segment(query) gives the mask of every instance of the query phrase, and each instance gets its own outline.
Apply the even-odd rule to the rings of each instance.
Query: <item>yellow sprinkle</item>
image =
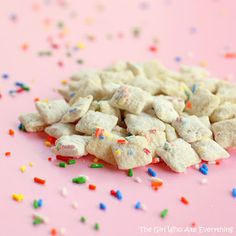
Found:
[[[53,145],[48,141],[46,141],[44,142],[45,146],[50,147]]]
[[[63,80],[60,82],[64,85],[65,85],[69,82],[67,80]]]
[[[81,42],[80,41],[77,45],[78,48],[80,49],[84,49],[85,48],[85,44]]]
[[[49,101],[50,100],[46,99],[42,101],[48,103]]]
[[[26,170],[26,166],[24,165],[20,167],[20,170],[23,174]]]
[[[94,158],[93,161],[94,162],[96,163],[100,160],[98,158]]]
[[[32,167],[33,167],[34,164],[31,162],[29,162],[29,166]]]
[[[13,194],[12,197],[12,199],[18,202],[20,202],[24,200],[24,195],[22,194]]]
[[[121,154],[121,150],[117,149],[116,151],[115,149],[115,155],[120,155]]]

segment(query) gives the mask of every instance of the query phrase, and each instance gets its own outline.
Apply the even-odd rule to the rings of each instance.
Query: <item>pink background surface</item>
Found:
[[[163,226],[190,227],[192,222],[196,222],[197,226],[234,227],[234,235],[236,235],[236,200],[231,195],[232,188],[236,186],[235,168],[236,164],[235,153],[228,161],[223,161],[220,166],[209,166],[208,184],[203,186],[198,183],[204,176],[194,169],[190,169],[184,174],[175,174],[161,164],[152,167],[164,181],[164,186],[157,192],[152,190],[145,167],[135,170],[135,175],[143,179],[143,183],[137,184],[123,172],[107,167],[100,169],[88,169],[91,159],[81,158],[77,164],[64,169],[57,167],[55,161],[49,162],[47,157],[53,157],[49,149],[43,143],[46,136],[35,134],[26,134],[17,130],[19,114],[34,111],[34,98],[53,99],[60,96],[53,90],[61,85],[61,81],[82,68],[101,68],[119,60],[144,61],[150,59],[158,59],[171,68],[178,68],[180,63],[206,65],[216,75],[233,80],[235,76],[236,58],[224,58],[225,53],[236,53],[235,1],[225,0],[178,0],[174,1],[162,0],[145,1],[123,0],[116,1],[94,0],[87,1],[25,0],[20,1],[10,0],[6,1],[0,0],[0,28],[1,32],[0,45],[0,74],[9,73],[9,79],[0,78],[0,89],[2,96],[0,103],[0,235],[6,236],[19,235],[50,235],[50,228],[59,229],[63,227],[67,229],[67,235],[163,235],[163,233],[142,233],[139,226],[154,227]],[[86,185],[80,186],[71,183],[71,178],[81,174],[89,175],[90,181],[98,186],[95,192],[89,191]],[[16,81],[24,82],[31,87],[31,91],[22,93],[12,98],[8,93]],[[36,226],[32,226],[32,215],[35,211],[49,218],[49,224]],[[110,189],[121,189],[124,199],[120,202],[109,195]],[[21,193],[25,195],[24,201],[20,203],[14,202],[11,198],[12,193]],[[44,199],[44,206],[40,209],[34,210],[32,206],[33,199]],[[146,212],[134,210],[135,201],[140,201],[148,207]],[[35,176],[47,179],[46,186],[40,186],[32,182]],[[50,57],[38,57],[38,51],[49,50],[54,54]],[[70,194],[64,199],[58,192],[64,185]],[[189,206],[184,205],[178,200],[183,195],[191,201]],[[159,215],[164,208],[169,208],[169,215],[162,220]],[[106,203],[108,211],[104,212],[97,208],[100,202]],[[59,49],[53,49],[48,40],[49,36],[58,45]],[[99,232],[93,231],[93,226],[96,221],[102,226]],[[140,30],[140,37],[134,37],[132,31],[137,26]],[[10,127],[16,131],[14,138],[7,134]],[[82,215],[87,218],[87,224],[82,224],[78,221]],[[71,208],[72,201],[78,201],[78,210]],[[204,233],[200,235],[228,235],[225,233]],[[85,48],[75,50],[77,43],[83,43]],[[19,169],[23,165],[27,166],[26,173],[21,173]],[[6,151],[12,151],[11,157],[3,156]],[[149,46],[155,46],[157,51],[153,52],[149,50]],[[28,50],[22,50],[23,43],[28,45]],[[64,22],[63,28],[58,28],[58,22]],[[79,59],[83,60],[84,64],[75,63]],[[176,62],[175,57],[180,57],[181,62]],[[12,15],[17,16],[16,21],[12,20]],[[33,162],[34,166],[29,168],[29,162]],[[71,57],[66,56],[66,52],[71,52]],[[88,35],[92,36],[94,40],[88,40]],[[62,62],[63,66],[58,66],[58,62]],[[64,33],[64,38],[58,36]]]

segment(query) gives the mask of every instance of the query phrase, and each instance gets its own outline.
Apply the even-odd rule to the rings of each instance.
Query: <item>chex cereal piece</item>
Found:
[[[102,98],[104,94],[102,86],[100,79],[99,77],[97,80],[83,80],[79,81],[79,84],[77,89],[76,90],[76,94],[81,97],[85,97],[89,95],[92,95],[94,99],[100,99]]]
[[[39,113],[42,117],[46,124],[52,124],[57,122],[61,120],[62,116],[66,113],[69,108],[69,105],[62,99],[58,100],[56,100],[45,102],[47,101],[40,101],[36,102],[36,107]]]
[[[84,114],[88,111],[93,99],[94,98],[90,95],[86,97],[81,97],[77,98],[77,99],[71,106],[65,115],[62,117],[61,122],[64,123],[72,123],[79,120]]]
[[[155,95],[160,93],[161,89],[161,85],[159,81],[157,80],[154,81],[152,80],[147,79],[146,76],[143,76],[139,75],[141,76],[136,76],[134,80],[132,81],[131,85],[135,87],[138,87],[145,91],[149,92],[151,95]]]
[[[167,123],[170,123],[177,119],[179,116],[177,112],[175,110],[171,102],[168,101],[162,98],[156,97],[153,102],[153,106],[156,116],[161,120]]]
[[[122,83],[129,84],[134,78],[134,76],[132,72],[130,71],[121,71],[117,72],[111,71],[105,71],[100,73],[101,80],[103,84],[107,82],[110,82],[120,84],[124,84]]]
[[[79,131],[88,135],[90,135],[95,132],[96,129],[98,128],[102,128],[108,131],[110,131],[114,128],[117,123],[118,119],[116,116],[106,114],[99,112],[92,111],[90,110],[81,118],[77,124],[75,129],[78,131]]]
[[[143,69],[145,73],[146,76],[150,79],[157,79],[159,75],[163,73],[166,69],[163,65],[154,60],[152,60],[150,61],[144,62],[143,65]]]
[[[215,161],[215,160],[228,158],[230,156],[228,152],[223,149],[220,145],[211,139],[202,139],[202,140],[195,142],[191,144],[193,148],[198,154],[201,159],[205,161]]]
[[[185,172],[187,167],[200,163],[201,161],[197,154],[191,146],[191,145],[186,142],[182,139],[176,139],[175,141],[171,142],[166,142],[166,144],[162,147],[158,147],[157,150],[158,154],[162,159],[173,171],[180,172]]]
[[[127,131],[134,135],[146,133],[147,131],[155,129],[159,131],[164,131],[165,127],[164,123],[154,116],[144,113],[139,114],[141,115],[127,114],[125,118],[125,122],[127,126]]]
[[[47,127],[44,131],[50,136],[53,137],[57,139],[61,137],[62,136],[67,135],[71,135],[76,134],[75,126],[71,124],[56,123],[52,125]]]
[[[174,80],[164,76],[161,80],[161,85],[162,83],[161,90],[162,92],[167,95],[175,97],[179,97],[185,100],[188,98],[186,91],[191,94],[191,92],[189,88],[185,85],[185,83]]]
[[[220,86],[218,88],[216,95],[220,98],[221,102],[225,102],[226,101],[234,103],[236,103],[236,85],[234,84],[223,82],[221,82]]]
[[[180,137],[184,139],[187,142],[191,143],[203,139],[201,138],[206,138],[211,137],[212,133],[211,130],[206,127],[200,120],[197,116],[190,116],[186,117],[182,117],[178,118],[173,122],[172,121],[172,125],[175,129]]]
[[[140,76],[145,76],[145,71],[144,73],[143,65],[138,63],[127,62],[126,65],[126,69],[131,71],[134,75],[135,77]]]
[[[123,61],[119,61],[114,64],[109,66],[104,70],[107,71],[116,71],[114,72],[125,71],[127,68],[127,63]]]
[[[87,69],[85,70],[81,70],[77,73],[73,75],[72,75],[70,79],[73,81],[89,80],[95,80],[99,79],[99,72],[95,70],[91,69]]]
[[[197,118],[199,118],[199,119],[202,123],[204,125],[209,129],[211,130],[211,124],[208,116],[202,116]]]
[[[116,126],[112,129],[111,133],[117,135],[121,137],[125,137],[128,136],[128,133],[126,129],[121,127],[117,125],[118,126]]]
[[[225,102],[222,104],[214,110],[210,117],[211,122],[217,122],[219,121],[231,119],[236,117],[236,104],[234,104],[230,102]]]
[[[44,121],[39,113],[35,112],[36,113],[29,113],[24,115],[20,115],[19,117],[19,121],[22,123],[25,128],[27,132],[36,132],[43,131],[46,126],[46,125],[45,121]]]
[[[203,67],[195,66],[181,65],[180,70],[181,74],[184,76],[188,77],[189,80],[203,79],[210,76],[209,71],[208,71],[204,68]]]
[[[71,93],[72,93],[69,88],[61,88],[57,90],[59,94],[63,96],[64,99],[68,102],[71,98]]]
[[[65,135],[60,138],[56,140],[55,147],[52,148],[52,152],[57,155],[64,156],[79,158],[80,157],[88,154],[86,150],[86,146],[90,138],[89,136],[84,136],[74,135],[68,136],[70,135]]]
[[[111,147],[111,145],[115,143],[119,140],[121,140],[124,142],[126,142],[127,141],[123,138],[119,136],[113,134],[109,132],[103,130],[99,135],[93,135],[92,139],[89,141],[87,146],[86,149],[89,154],[93,155],[102,160],[103,160],[108,163],[114,165],[116,165],[116,161],[115,161]]]
[[[160,131],[156,129],[152,129],[142,135],[147,139],[148,143],[149,149],[153,158],[154,157],[156,156],[156,151],[157,147],[162,147],[166,142],[166,136],[164,131]]]
[[[131,86],[123,85],[121,85],[115,92],[110,101],[111,105],[120,109],[122,109],[135,114],[140,114],[143,109],[150,96],[150,94],[146,92],[139,88]]]
[[[117,164],[119,169],[130,169],[142,166],[144,166],[151,163],[152,162],[152,158],[151,153],[148,146],[148,143],[145,137],[139,136],[128,136],[130,137],[126,138],[129,142],[125,144],[119,143],[112,144],[112,151]]]
[[[105,82],[103,85],[104,94],[105,98],[110,99],[118,88],[120,87],[120,84],[115,83],[111,82]]]
[[[214,136],[215,141],[224,148],[227,148],[236,147],[236,118],[228,120],[226,120],[217,122],[212,125],[212,128]]]
[[[182,98],[177,97],[169,96],[160,95],[159,97],[168,101],[171,102],[175,110],[179,113],[180,113],[184,110],[185,106],[185,100]]]
[[[165,124],[165,130],[166,140],[169,142],[171,142],[177,139],[178,137],[178,136],[175,130],[171,125],[167,124]]]
[[[187,107],[186,105],[186,110],[189,114],[193,115],[202,116],[210,116],[215,109],[219,106],[220,100],[216,95],[214,95],[206,89],[202,88],[198,88],[195,92],[190,98],[189,101],[191,105],[191,107]]]
[[[112,106],[111,105],[109,102],[110,101],[103,100],[99,102],[98,101],[98,106],[99,106],[98,110],[103,113],[110,115],[116,116],[120,122],[121,118],[121,114],[119,109]]]

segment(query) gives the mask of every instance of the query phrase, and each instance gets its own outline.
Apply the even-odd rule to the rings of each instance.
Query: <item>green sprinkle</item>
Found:
[[[85,223],[86,221],[86,219],[83,215],[80,219],[80,222]]]
[[[100,228],[100,226],[97,222],[94,226],[94,227],[95,230],[99,230]]]
[[[133,176],[133,169],[129,169],[128,172],[128,176],[131,177]]]
[[[30,88],[28,86],[24,85],[21,87],[25,90],[23,91],[30,91]]]
[[[39,207],[38,202],[37,200],[34,200],[33,205],[34,208],[37,209]]]
[[[103,168],[105,166],[102,164],[98,164],[94,163],[90,165],[90,168]]]
[[[161,213],[161,215],[160,213],[161,218],[165,218],[166,217],[168,213],[168,209],[164,209]]]
[[[35,217],[34,221],[33,222],[34,225],[38,225],[43,223],[43,219],[39,217]]]
[[[67,164],[64,162],[60,162],[59,165],[59,167],[64,168],[66,168]]]
[[[71,165],[76,164],[76,160],[72,159],[68,161],[68,164]]]
[[[81,177],[77,177],[72,179],[73,184],[74,183],[81,184],[86,183],[86,178],[82,176]]]

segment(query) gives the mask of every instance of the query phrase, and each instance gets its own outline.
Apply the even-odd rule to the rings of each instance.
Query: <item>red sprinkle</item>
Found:
[[[52,158],[50,157],[49,156],[48,161],[52,161]]]
[[[52,228],[51,231],[51,235],[57,235],[57,230],[54,228]]]
[[[191,227],[196,227],[196,222],[192,222]]]
[[[192,107],[192,105],[190,101],[187,101],[186,104],[186,108],[191,109]]]
[[[221,161],[220,160],[216,160],[216,165],[220,165],[221,163]]]
[[[150,154],[150,150],[146,148],[144,148],[143,150],[148,156]]]
[[[56,140],[56,138],[49,136],[47,137],[47,141],[51,143],[51,144],[55,144]]]
[[[185,197],[181,197],[181,199],[180,199],[183,204],[188,205],[189,203],[189,202]]]
[[[10,156],[11,154],[11,152],[5,152],[5,156]]]
[[[90,184],[89,185],[89,190],[96,190],[96,185]]]
[[[58,155],[56,155],[56,159],[64,162],[68,163],[69,160],[73,159],[73,157],[66,157]]]
[[[157,47],[155,46],[150,46],[149,49],[151,52],[157,52]]]
[[[110,193],[112,196],[116,197],[116,191],[115,190],[111,190]]]
[[[116,141],[118,142],[116,143],[125,144],[128,142],[126,140],[120,139]]]
[[[224,57],[230,59],[236,58],[236,53],[225,53]]]
[[[46,180],[36,177],[34,178],[34,182],[39,184],[44,185],[46,182]]]

